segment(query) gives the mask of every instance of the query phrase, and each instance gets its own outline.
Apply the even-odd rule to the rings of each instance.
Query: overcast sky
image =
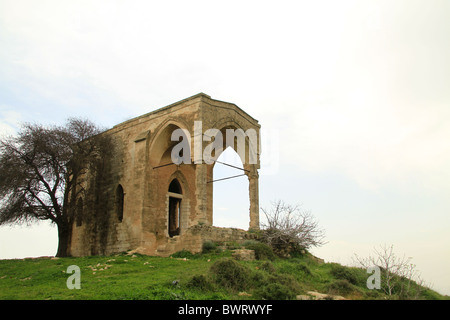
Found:
[[[411,1],[144,1],[0,1],[0,134],[13,134],[21,122],[62,123],[68,116],[84,116],[107,128],[126,120],[201,92],[219,100],[235,103],[259,121],[263,129],[263,167],[260,173],[260,206],[269,207],[272,200],[281,199],[311,211],[326,231],[328,244],[312,252],[325,260],[349,264],[353,254],[368,255],[380,244],[392,244],[397,253],[412,258],[425,281],[441,293],[450,294],[450,58],[450,1]],[[56,251],[56,230],[44,224],[37,228],[0,228],[0,258],[46,255],[54,255]],[[248,181],[238,177],[215,187],[215,221],[221,225],[232,221],[235,226],[248,226]],[[219,171],[217,175],[232,175],[236,172]]]

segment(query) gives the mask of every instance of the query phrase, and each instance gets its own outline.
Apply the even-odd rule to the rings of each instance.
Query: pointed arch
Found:
[[[183,121],[177,120],[170,118],[160,125],[158,127],[155,131],[153,137],[150,142],[150,155],[149,159],[152,166],[155,166],[172,162],[171,159],[171,152],[173,147],[179,143],[179,141],[172,141],[171,138],[172,134],[175,130],[180,129],[184,131],[183,139],[187,139],[190,144],[191,134],[187,124]],[[186,155],[181,155],[190,157],[190,154]]]
[[[215,123],[213,127],[218,129],[222,135],[223,143],[222,151],[215,154],[214,158],[218,159],[222,153],[230,146],[239,156],[243,164],[259,164],[260,143],[259,138],[259,127],[252,125],[246,125],[234,118],[229,117],[220,120]]]
[[[169,185],[169,187],[168,191],[173,193],[182,194],[182,189],[180,184],[176,178],[174,178]]]
[[[248,229],[250,219],[249,214],[250,203],[248,190],[249,186],[248,179],[246,175],[227,180],[221,180],[219,179],[243,174],[243,171],[232,167],[244,168],[243,164],[237,152],[232,148],[228,146],[220,155],[217,160],[221,162],[214,163],[213,168],[213,175],[214,179],[219,181],[211,183],[212,191],[212,225],[218,227],[228,227],[244,229]],[[222,163],[233,165],[233,167],[223,165]]]
[[[169,188],[174,179],[179,186],[179,187],[184,198],[185,197],[189,197],[190,195],[190,191],[188,183],[188,181],[184,175],[181,171],[178,170],[173,173],[170,176],[168,180],[167,188]]]

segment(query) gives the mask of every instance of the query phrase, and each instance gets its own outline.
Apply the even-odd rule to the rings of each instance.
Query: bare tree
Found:
[[[0,141],[0,224],[15,224],[30,223],[41,220],[48,220],[57,225],[58,231],[58,247],[57,256],[66,256],[71,235],[71,229],[74,219],[74,208],[77,195],[81,190],[79,178],[86,170],[112,150],[112,143],[106,136],[98,134],[102,131],[90,121],[81,119],[68,119],[66,126],[54,126],[50,127],[34,124],[25,124],[18,135],[5,138]]]
[[[288,255],[292,252],[311,248],[321,246],[326,243],[324,242],[325,235],[324,230],[319,227],[318,223],[310,212],[302,211],[298,205],[295,206],[289,205],[280,200],[272,203],[272,207],[268,210],[261,208],[266,218],[266,222],[262,223],[261,237],[263,241],[272,247],[277,254],[282,255]]]
[[[415,265],[411,263],[412,258],[403,256],[399,257],[394,253],[393,246],[382,245],[379,249],[374,248],[375,256],[370,256],[366,258],[361,258],[355,254],[353,259],[356,263],[358,265],[366,269],[375,266],[379,267],[381,271],[381,288],[389,297],[393,297],[395,295],[401,298],[413,299],[418,298],[424,285],[423,281],[420,277]]]

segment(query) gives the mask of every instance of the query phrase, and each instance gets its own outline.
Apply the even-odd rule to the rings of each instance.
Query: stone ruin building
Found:
[[[195,138],[195,124],[201,122],[202,135],[210,128],[218,129],[225,138],[227,129],[255,130],[257,137],[256,145],[246,136],[245,141],[245,154],[240,154],[245,174],[249,181],[250,218],[249,229],[259,229],[259,209],[258,170],[260,166],[260,143],[259,138],[260,126],[256,120],[234,104],[212,99],[209,95],[201,93],[144,115],[124,122],[103,133],[111,136],[115,144],[114,157],[106,159],[107,173],[102,179],[102,186],[98,187],[98,178],[95,173],[88,172],[84,177],[83,182],[85,192],[77,198],[76,215],[69,246],[69,253],[74,256],[99,255],[107,255],[120,252],[131,251],[149,255],[167,256],[182,249],[199,253],[205,240],[242,242],[249,237],[249,233],[242,229],[213,227],[213,190],[214,184],[213,169],[216,162],[208,163],[204,160],[193,159],[194,149],[202,151],[212,142],[197,139],[201,144],[191,144],[190,163],[174,163],[171,158],[172,150],[180,141],[172,141],[171,136],[175,129],[184,129],[193,142]],[[249,161],[251,150],[256,150],[256,161]],[[230,146],[236,150],[237,138]],[[220,154],[216,152],[212,155],[216,161]]]

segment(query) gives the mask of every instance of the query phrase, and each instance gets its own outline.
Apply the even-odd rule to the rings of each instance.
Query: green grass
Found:
[[[289,259],[242,261],[231,260],[230,250],[216,251],[210,253],[194,255],[187,252],[176,253],[173,258],[154,257],[138,255],[131,256],[123,254],[112,256],[96,256],[77,258],[66,258],[54,259],[44,258],[17,260],[0,260],[0,300],[13,299],[63,300],[67,299],[106,300],[179,300],[280,299],[295,299],[296,295],[314,290],[324,293],[337,294],[352,299],[383,299],[387,297],[380,291],[367,289],[365,283],[367,276],[364,270],[339,266],[333,263],[319,264],[307,255]],[[81,290],[69,290],[65,284],[69,276],[66,271],[70,265],[78,265],[81,271]],[[422,299],[443,299],[448,298],[426,288],[420,297]],[[231,275],[241,281],[227,281]]]
[[[211,263],[206,260],[200,259],[181,260],[173,258],[139,256],[133,257],[122,255],[119,256],[101,257],[100,256],[77,258],[63,258],[55,260],[46,259],[0,260],[0,299],[132,299],[214,299],[218,297],[216,293],[212,292],[205,293],[193,291],[186,292],[181,285],[189,280],[195,274],[207,272]],[[70,265],[76,265],[80,267],[81,273],[81,290],[69,290],[65,284],[70,275],[65,272]],[[171,283],[177,279],[180,285],[175,286]],[[105,265],[111,266],[104,270]]]

